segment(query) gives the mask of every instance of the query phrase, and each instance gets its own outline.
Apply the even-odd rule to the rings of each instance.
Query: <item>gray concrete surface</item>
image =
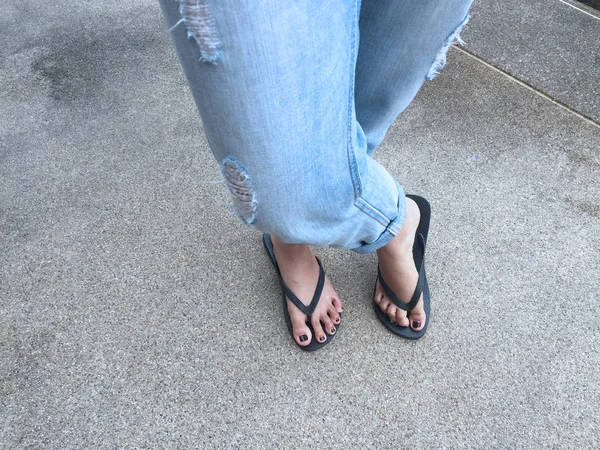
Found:
[[[317,250],[346,305],[345,320],[334,343],[314,355],[300,352],[289,338],[280,309],[280,291],[257,234],[241,226],[227,211],[227,197],[206,143],[192,102],[155,2],[81,4],[75,9],[60,1],[51,5],[22,2],[5,16],[1,29],[0,108],[0,448],[598,448],[600,444],[600,321],[597,310],[600,279],[599,128],[580,119],[458,51],[452,51],[446,70],[423,90],[390,131],[377,156],[411,192],[423,194],[433,202],[433,219],[427,263],[433,297],[431,325],[425,338],[416,343],[399,340],[378,323],[369,304],[377,266],[374,257],[327,249]]]
[[[600,124],[600,25],[600,12],[573,0],[564,0],[582,10],[576,9],[558,0],[475,0],[472,9],[472,21],[465,29],[463,37],[467,43],[467,50],[554,98]]]

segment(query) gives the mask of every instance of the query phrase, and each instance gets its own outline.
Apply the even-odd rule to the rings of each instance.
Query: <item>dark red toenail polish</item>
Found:
[[[301,342],[304,342],[308,340],[308,337],[305,335],[301,335],[299,338]]]
[[[332,334],[336,332],[336,328],[332,328],[331,331]]]
[[[419,328],[421,326],[421,322],[419,321],[414,321],[413,323],[413,327],[415,328]]]
[[[325,336],[321,336],[319,339],[320,343],[321,342],[325,341],[326,337]]]

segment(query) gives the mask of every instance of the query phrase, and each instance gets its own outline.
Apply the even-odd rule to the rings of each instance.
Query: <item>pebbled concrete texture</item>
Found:
[[[493,65],[507,72],[589,118],[600,123],[600,33],[600,13],[573,0],[569,0],[571,4],[591,12],[591,16],[558,0],[482,0],[474,2],[471,13],[473,18],[462,34],[467,44],[466,49]]]
[[[600,319],[596,313],[600,281],[599,130],[458,51],[451,51],[447,68],[423,89],[409,109],[398,118],[376,155],[408,189],[429,198],[434,209],[426,264],[432,292],[432,322],[425,339],[407,343],[388,333],[375,317],[370,302],[376,268],[375,256],[328,249],[316,250],[345,303],[345,319],[334,343],[314,354],[299,352],[288,335],[281,311],[280,290],[258,234],[242,226],[227,210],[228,199],[202,132],[202,128],[155,2],[142,1],[72,7],[65,2],[40,5],[21,1],[7,16],[21,24],[1,28],[0,108],[0,446],[6,448],[146,447],[191,448],[594,448],[600,447],[600,375]]]

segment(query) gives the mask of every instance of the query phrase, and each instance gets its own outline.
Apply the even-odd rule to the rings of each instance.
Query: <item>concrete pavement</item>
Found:
[[[600,318],[597,313],[600,281],[599,127],[556,105],[458,50],[450,51],[448,68],[425,86],[409,109],[397,120],[376,155],[409,191],[429,197],[434,212],[427,261],[432,294],[432,318],[427,336],[419,342],[405,342],[390,334],[376,319],[370,304],[376,269],[376,258],[338,250],[318,249],[329,275],[345,302],[344,322],[334,343],[316,354],[301,353],[289,338],[281,312],[279,287],[257,234],[243,227],[227,210],[228,198],[202,132],[201,125],[155,2],[145,1],[71,5],[61,0],[50,5],[22,2],[5,10],[1,31],[0,117],[0,448],[598,448],[600,444]]]

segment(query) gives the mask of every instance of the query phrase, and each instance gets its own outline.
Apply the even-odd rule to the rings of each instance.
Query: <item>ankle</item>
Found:
[[[275,236],[271,237],[275,249],[278,254],[287,259],[304,259],[310,256],[312,259],[312,252],[307,244],[291,244],[285,243]]]
[[[412,249],[414,240],[414,236],[397,235],[387,244],[383,247],[377,250],[378,257],[381,259],[392,258],[396,259],[406,257],[412,260]]]
[[[406,215],[405,220],[398,234],[390,242],[380,249],[377,252],[379,256],[389,256],[393,257],[408,256],[412,259],[412,249],[415,237],[415,233],[418,227],[420,220],[420,212],[418,207],[414,200],[407,198],[406,201]]]

